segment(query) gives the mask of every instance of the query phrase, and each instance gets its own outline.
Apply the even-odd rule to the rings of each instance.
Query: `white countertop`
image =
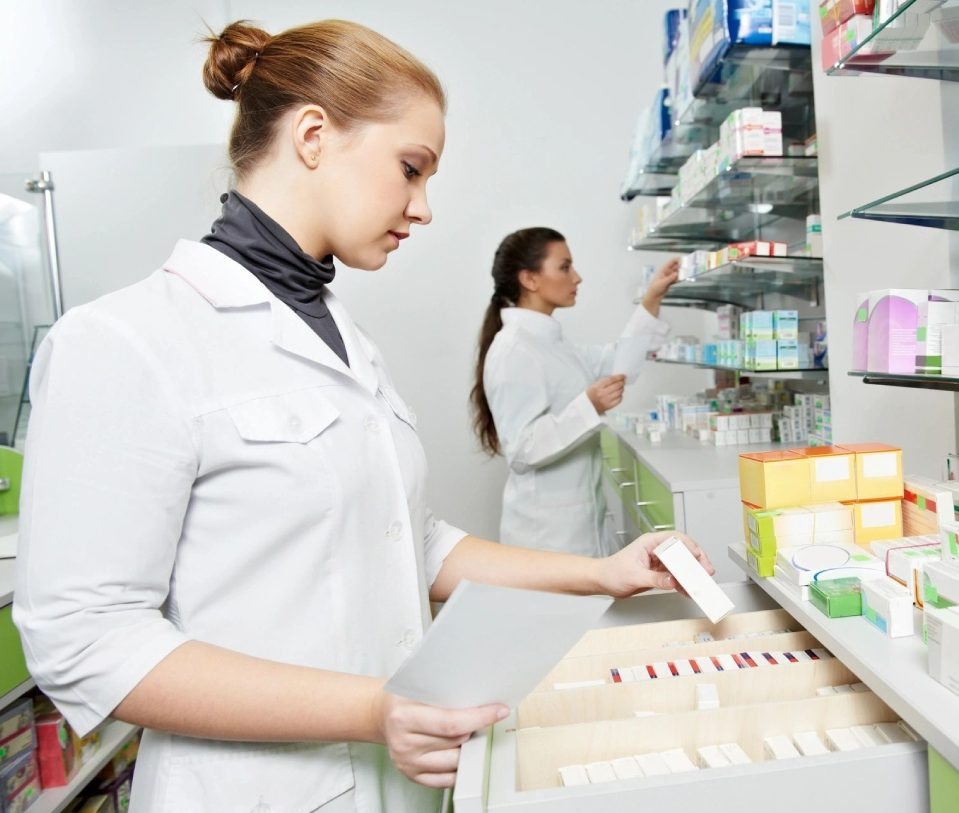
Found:
[[[738,457],[743,453],[791,448],[786,444],[772,443],[718,447],[679,432],[666,432],[661,442],[655,443],[637,435],[609,427],[618,437],[635,451],[638,456],[672,492],[685,492],[739,488]]]
[[[892,639],[877,630],[861,617],[829,619],[809,603],[798,600],[780,585],[776,578],[758,578],[747,568],[742,543],[728,547],[729,557],[745,571],[760,587],[839,659],[953,766],[959,769],[959,694],[954,693],[929,676],[927,668],[927,649],[918,635]]]

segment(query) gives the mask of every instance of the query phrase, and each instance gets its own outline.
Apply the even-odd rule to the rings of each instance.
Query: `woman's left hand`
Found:
[[[675,536],[685,544],[710,575],[715,575],[715,569],[704,552],[688,536],[672,531],[643,534],[619,552],[600,560],[600,582],[603,593],[618,598],[626,597],[651,589],[675,590],[686,596],[685,592],[653,553],[654,549],[665,540]]]

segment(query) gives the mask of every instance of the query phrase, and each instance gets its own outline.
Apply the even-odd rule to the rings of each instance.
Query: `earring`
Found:
[[[311,163],[316,163],[318,159],[318,158],[317,154],[311,154],[310,159]]]

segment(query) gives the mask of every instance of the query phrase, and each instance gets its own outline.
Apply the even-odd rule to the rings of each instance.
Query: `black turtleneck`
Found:
[[[318,260],[304,252],[290,234],[251,201],[234,190],[220,198],[223,205],[221,217],[213,223],[210,233],[201,240],[237,262],[257,277],[275,297],[293,309],[320,338],[349,366],[349,360],[341,334],[324,301],[325,286],[334,279],[335,271],[331,255]]]

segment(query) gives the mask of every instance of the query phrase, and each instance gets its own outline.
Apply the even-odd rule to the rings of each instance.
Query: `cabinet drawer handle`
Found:
[[[623,488],[635,486],[636,484],[635,482],[629,481],[625,481],[627,482],[618,483],[619,488]]]
[[[647,501],[638,501],[634,503],[637,508],[656,504],[656,501],[649,500]]]
[[[624,539],[628,536],[628,532],[624,531],[615,531],[616,536],[617,536]]]
[[[627,468],[623,467],[610,467],[609,471],[613,474],[622,473],[627,471]]]
[[[643,524],[648,527],[652,531],[675,530],[674,524],[657,525],[650,521],[643,510],[639,509],[638,514],[641,525]]]
[[[12,487],[10,478],[0,478],[0,492],[10,491]]]

